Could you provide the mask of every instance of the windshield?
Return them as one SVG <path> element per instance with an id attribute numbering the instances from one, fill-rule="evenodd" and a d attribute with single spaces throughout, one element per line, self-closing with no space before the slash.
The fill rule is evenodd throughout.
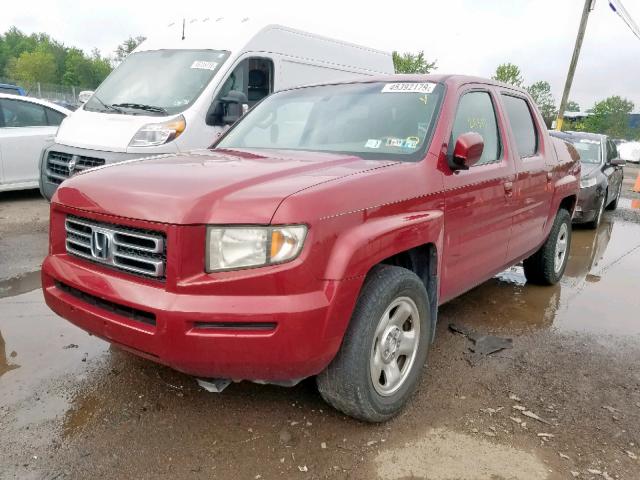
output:
<path id="1" fill-rule="evenodd" d="M 584 138 L 580 139 L 571 141 L 575 147 L 580 155 L 580 162 L 587 164 L 599 164 L 601 161 L 601 145 L 599 140 L 594 140 Z"/>
<path id="2" fill-rule="evenodd" d="M 182 112 L 195 101 L 228 56 L 228 52 L 209 50 L 156 50 L 133 53 L 108 76 L 85 105 L 84 110 L 137 115 L 170 115 Z"/>
<path id="3" fill-rule="evenodd" d="M 348 153 L 371 159 L 385 159 L 392 158 L 409 161 L 421 159 L 428 144 L 442 95 L 443 85 L 427 82 L 405 82 L 401 83 L 362 83 L 301 88 L 274 94 L 259 104 L 228 133 L 215 147 L 222 148 L 277 149 Z"/>

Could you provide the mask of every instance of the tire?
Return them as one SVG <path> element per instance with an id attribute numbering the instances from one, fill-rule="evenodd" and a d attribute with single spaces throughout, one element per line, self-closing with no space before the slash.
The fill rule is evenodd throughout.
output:
<path id="1" fill-rule="evenodd" d="M 525 277 L 529 283 L 541 285 L 552 285 L 557 283 L 562 278 L 568 260 L 571 241 L 571 217 L 568 211 L 562 208 L 558 211 L 549 235 L 545 242 L 537 252 L 523 261 Z M 557 264 L 556 259 L 559 252 L 557 247 L 561 248 L 560 238 L 564 238 L 564 248 L 561 259 Z"/>
<path id="2" fill-rule="evenodd" d="M 617 209 L 621 193 L 622 187 L 622 182 L 621 182 L 618 188 L 617 193 L 615 199 L 605 208 L 608 210 L 612 211 Z"/>
<path id="3" fill-rule="evenodd" d="M 586 228 L 593 229 L 597 229 L 600 224 L 604 211 L 606 207 L 606 199 L 608 195 L 608 191 L 605 191 L 602 199 L 599 205 L 599 208 L 594 219 L 591 221 L 584 224 Z"/>
<path id="4" fill-rule="evenodd" d="M 403 409 L 418 385 L 427 356 L 432 335 L 431 317 L 427 292 L 421 279 L 409 270 L 397 266 L 377 265 L 368 275 L 363 286 L 339 352 L 330 364 L 316 379 L 320 394 L 327 403 L 349 416 L 368 422 L 382 422 L 394 417 Z M 411 344 L 403 341 L 412 338 L 417 339 L 417 345 L 406 355 L 402 355 L 402 350 L 395 350 Z M 411 311 L 405 322 L 401 313 Z M 394 361 L 399 370 L 392 369 Z M 378 379 L 374 381 L 374 375 L 379 373 Z M 386 372 L 391 372 L 388 378 Z M 379 329 L 385 324 L 386 328 Z"/>

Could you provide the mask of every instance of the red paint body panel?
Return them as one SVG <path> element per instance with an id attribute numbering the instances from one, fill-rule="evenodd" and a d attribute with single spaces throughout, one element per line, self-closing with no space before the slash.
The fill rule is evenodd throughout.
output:
<path id="1" fill-rule="evenodd" d="M 447 87 L 429 150 L 420 162 L 374 161 L 346 155 L 291 151 L 201 151 L 111 166 L 75 176 L 58 187 L 51 206 L 50 253 L 43 265 L 43 288 L 47 304 L 60 315 L 88 331 L 160 363 L 197 376 L 277 381 L 303 378 L 321 372 L 337 353 L 367 272 L 380 261 L 417 246 L 432 244 L 437 254 L 438 299 L 440 304 L 471 288 L 531 253 L 543 243 L 561 200 L 578 195 L 579 164 L 557 145 L 553 145 L 536 112 L 541 145 L 536 158 L 523 160 L 517 156 L 510 128 L 499 97 L 505 89 L 529 98 L 526 93 L 487 80 L 458 76 L 395 76 L 371 81 L 435 81 Z M 166 235 L 166 279 L 162 281 L 141 278 L 68 255 L 65 249 L 65 219 L 68 214 L 106 223 L 161 232 Z M 288 263 L 260 268 L 214 273 L 205 273 L 205 240 L 207 224 L 306 224 L 309 230 L 300 256 Z M 495 103 L 503 149 L 501 161 L 453 173 L 447 162 L 452 124 L 460 96 L 472 87 L 489 90 Z M 60 284 L 111 303 L 155 314 L 156 326 L 133 320 L 69 294 Z M 249 322 L 270 322 L 276 326 L 269 330 L 208 330 L 196 327 L 196 322 L 224 322 L 231 325 Z"/>

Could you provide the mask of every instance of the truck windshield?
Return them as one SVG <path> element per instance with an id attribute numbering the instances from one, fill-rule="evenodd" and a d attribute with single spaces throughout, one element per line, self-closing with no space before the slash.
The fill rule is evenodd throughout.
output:
<path id="1" fill-rule="evenodd" d="M 135 115 L 169 115 L 182 112 L 196 100 L 229 55 L 228 52 L 211 50 L 155 50 L 133 53 L 108 76 L 85 105 L 84 110 Z"/>
<path id="2" fill-rule="evenodd" d="M 395 159 L 413 161 L 421 159 L 428 144 L 438 111 L 444 86 L 429 82 L 411 82 L 385 83 L 379 82 L 307 87 L 274 94 L 259 104 L 244 118 L 217 144 L 216 148 L 276 149 L 347 153 L 370 159 Z"/>
<path id="3" fill-rule="evenodd" d="M 601 145 L 599 140 L 594 140 L 584 138 L 576 140 L 571 141 L 580 155 L 580 162 L 588 164 L 599 164 L 601 161 Z"/>

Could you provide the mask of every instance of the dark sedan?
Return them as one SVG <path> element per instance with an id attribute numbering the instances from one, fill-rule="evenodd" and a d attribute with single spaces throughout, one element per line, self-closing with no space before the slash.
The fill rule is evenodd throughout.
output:
<path id="1" fill-rule="evenodd" d="M 606 135 L 580 132 L 563 132 L 551 131 L 551 135 L 571 143 L 576 149 L 580 155 L 582 167 L 580 190 L 578 202 L 573 219 L 573 223 L 582 223 L 591 228 L 597 228 L 600 223 L 604 209 L 616 209 L 622 186 L 624 161 L 619 158 L 616 146 Z"/>

